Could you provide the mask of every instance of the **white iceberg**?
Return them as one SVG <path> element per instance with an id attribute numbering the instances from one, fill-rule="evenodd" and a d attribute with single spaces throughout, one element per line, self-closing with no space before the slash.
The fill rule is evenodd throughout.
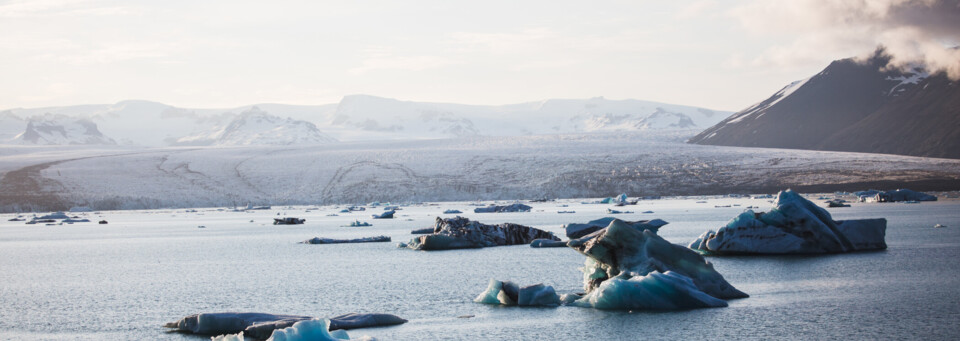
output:
<path id="1" fill-rule="evenodd" d="M 696 240 L 689 244 L 689 248 L 710 254 L 801 254 L 834 253 L 886 249 L 885 238 L 886 218 L 834 221 L 827 211 L 789 189 L 779 193 L 775 202 L 775 206 L 770 212 L 756 213 L 751 210 L 745 211 L 715 232 L 711 230 L 704 233 Z"/>

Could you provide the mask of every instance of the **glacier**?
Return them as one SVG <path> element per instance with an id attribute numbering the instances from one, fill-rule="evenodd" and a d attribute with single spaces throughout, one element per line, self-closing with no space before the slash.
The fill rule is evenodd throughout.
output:
<path id="1" fill-rule="evenodd" d="M 835 253 L 886 249 L 885 234 L 887 220 L 882 218 L 839 221 L 834 221 L 827 211 L 791 190 L 786 190 L 779 193 L 774 203 L 775 207 L 766 213 L 756 213 L 751 210 L 747 210 L 716 231 L 708 230 L 689 244 L 689 248 L 708 254 L 802 254 Z"/>

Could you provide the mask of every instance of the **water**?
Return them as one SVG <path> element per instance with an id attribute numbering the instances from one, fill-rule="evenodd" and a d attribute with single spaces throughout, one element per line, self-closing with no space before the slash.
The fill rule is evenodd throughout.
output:
<path id="1" fill-rule="evenodd" d="M 836 220 L 879 217 L 888 218 L 887 251 L 823 256 L 717 257 L 708 258 L 729 282 L 752 297 L 730 301 L 730 307 L 673 312 L 619 312 L 570 307 L 548 308 L 499 307 L 472 303 L 472 299 L 484 290 L 490 278 L 553 285 L 560 293 L 580 291 L 582 256 L 567 248 L 534 249 L 524 246 L 433 252 L 420 252 L 395 248 L 395 242 L 408 240 L 412 229 L 427 227 L 440 212 L 451 207 L 472 213 L 472 208 L 461 202 L 403 209 L 394 220 L 369 220 L 379 209 L 327 217 L 338 209 L 327 207 L 306 213 L 303 207 L 243 213 L 202 210 L 198 213 L 166 210 L 90 213 L 91 220 L 108 219 L 109 225 L 81 224 L 48 227 L 5 221 L 13 216 L 3 214 L 0 229 L 0 339 L 104 340 L 123 339 L 201 340 L 205 338 L 168 332 L 161 325 L 198 312 L 247 311 L 318 316 L 331 316 L 351 312 L 385 312 L 411 320 L 402 326 L 353 330 L 351 336 L 367 335 L 386 340 L 435 339 L 696 339 L 719 338 L 754 339 L 957 339 L 960 314 L 960 201 L 916 204 L 862 204 L 830 210 Z M 691 200 L 646 201 L 626 209 L 639 213 L 620 216 L 627 219 L 661 218 L 671 223 L 659 233 L 670 242 L 686 244 L 708 228 L 717 228 L 750 204 L 769 208 L 767 200 L 739 199 L 711 199 L 704 205 Z M 540 227 L 562 235 L 561 224 L 602 218 L 608 205 L 586 205 L 568 201 L 569 207 L 558 207 L 558 203 L 534 204 L 534 213 L 463 214 L 486 223 L 513 222 Z M 296 243 L 312 237 L 353 238 L 380 235 L 392 236 L 394 243 L 307 245 Z M 268 225 L 278 212 L 308 219 L 305 225 L 289 226 Z M 373 227 L 340 227 L 357 218 L 374 223 Z M 715 208 L 714 204 L 737 204 L 741 207 Z M 576 214 L 556 214 L 556 210 L 576 210 Z M 949 227 L 932 229 L 938 223 Z"/>

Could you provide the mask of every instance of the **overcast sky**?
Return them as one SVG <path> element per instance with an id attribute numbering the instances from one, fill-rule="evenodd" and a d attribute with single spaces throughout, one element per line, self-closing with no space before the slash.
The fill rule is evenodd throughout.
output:
<path id="1" fill-rule="evenodd" d="M 330 104 L 349 94 L 367 94 L 404 100 L 477 104 L 506 104 L 554 98 L 631 98 L 735 111 L 767 97 L 788 83 L 817 73 L 832 60 L 869 53 L 881 42 L 914 59 L 946 60 L 944 69 L 960 64 L 957 53 L 929 53 L 930 48 L 957 45 L 960 28 L 958 1 L 913 0 L 677 1 L 445 1 L 194 1 L 68 0 L 0 1 L 0 108 L 106 103 L 140 98 L 183 107 L 232 107 L 253 103 Z"/>

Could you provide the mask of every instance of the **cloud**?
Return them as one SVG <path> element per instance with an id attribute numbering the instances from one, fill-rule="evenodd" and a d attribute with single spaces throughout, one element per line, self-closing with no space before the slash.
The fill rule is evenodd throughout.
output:
<path id="1" fill-rule="evenodd" d="M 0 4 L 0 18 L 26 18 L 72 16 L 103 16 L 126 15 L 132 14 L 138 12 L 128 7 L 122 6 L 117 6 L 104 4 L 103 1 L 83 0 L 20 0 L 18 1 L 12 1 L 4 4 Z"/>
<path id="2" fill-rule="evenodd" d="M 914 63 L 925 63 L 932 71 L 946 71 L 951 78 L 960 79 L 960 50 L 948 48 L 960 44 L 960 0 L 815 0 L 769 1 L 757 0 L 729 10 L 728 14 L 739 21 L 744 28 L 755 34 L 789 38 L 757 54 L 750 62 L 755 65 L 786 66 L 815 62 L 820 55 L 857 55 L 871 52 L 878 46 L 883 46 L 892 57 L 891 66 L 902 67 Z"/>
<path id="3" fill-rule="evenodd" d="M 378 70 L 422 71 L 429 69 L 445 67 L 451 65 L 458 64 L 458 62 L 445 57 L 429 55 L 397 55 L 388 48 L 378 47 L 367 48 L 367 54 L 359 66 L 349 69 L 348 72 L 352 74 L 362 74 Z"/>

